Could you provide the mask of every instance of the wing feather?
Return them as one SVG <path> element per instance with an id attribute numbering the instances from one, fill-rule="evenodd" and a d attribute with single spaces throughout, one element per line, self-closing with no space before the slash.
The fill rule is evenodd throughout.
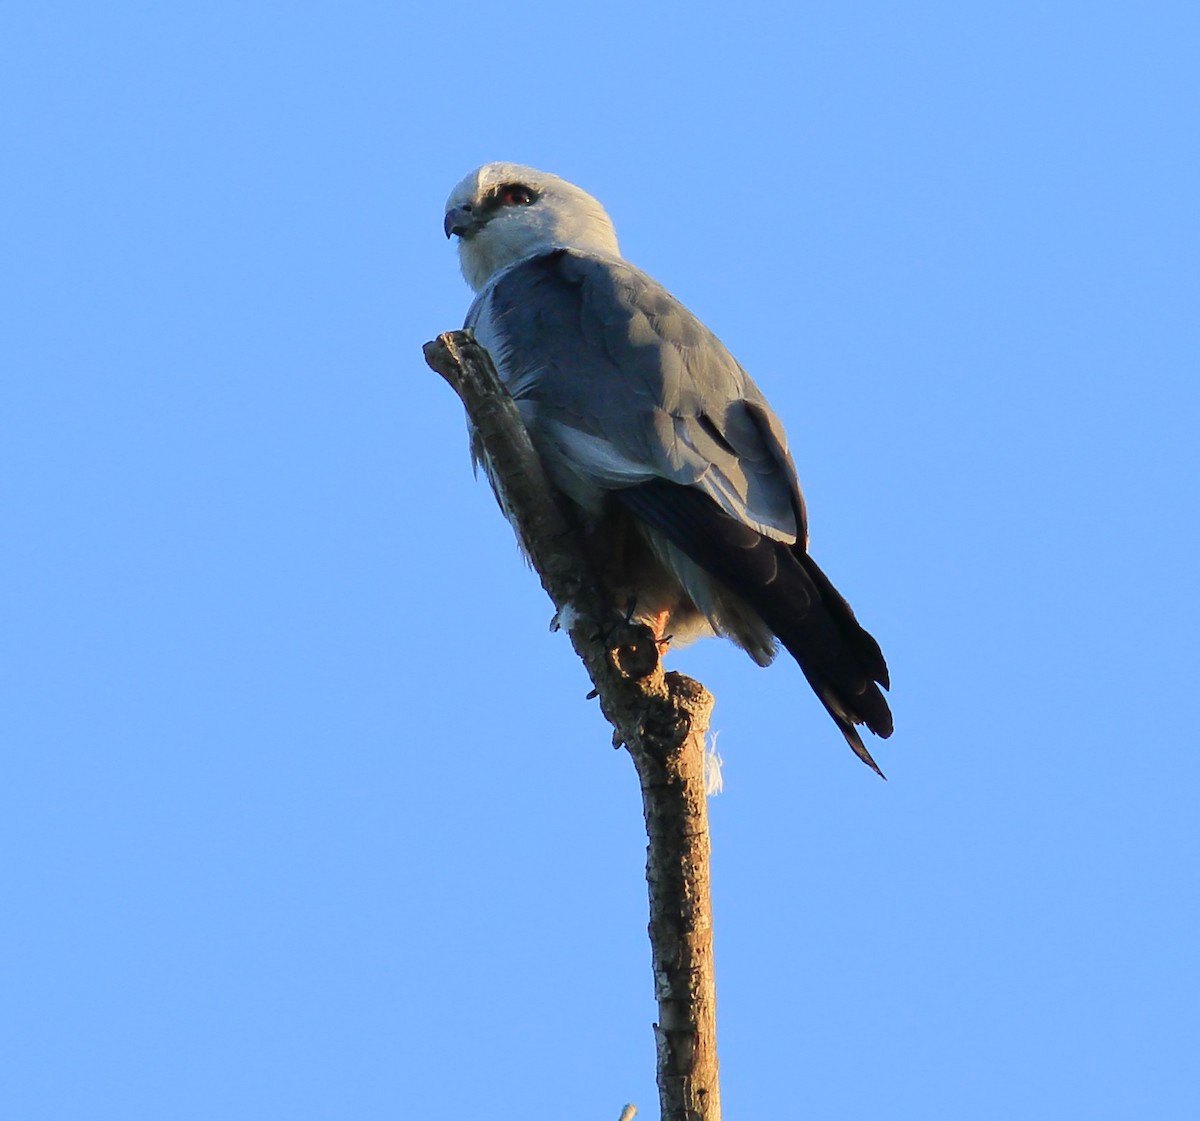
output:
<path id="1" fill-rule="evenodd" d="M 597 510 L 607 491 L 657 477 L 701 490 L 729 514 L 771 538 L 790 543 L 804 536 L 799 485 L 778 424 L 757 387 L 715 336 L 659 284 L 624 261 L 570 250 L 556 250 L 528 259 L 498 275 L 475 303 L 467 321 L 488 348 L 523 412 L 555 483 L 584 507 Z"/>

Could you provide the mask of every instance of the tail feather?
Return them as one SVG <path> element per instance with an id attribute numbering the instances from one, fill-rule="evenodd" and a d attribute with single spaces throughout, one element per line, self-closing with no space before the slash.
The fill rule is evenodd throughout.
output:
<path id="1" fill-rule="evenodd" d="M 823 692 L 818 691 L 818 696 L 842 733 L 851 749 L 860 760 L 868 766 L 886 782 L 887 777 L 878 765 L 869 751 L 864 744 L 854 723 L 837 712 L 834 706 Z"/>
<path id="2" fill-rule="evenodd" d="M 863 742 L 855 724 L 862 723 L 884 739 L 891 735 L 891 715 L 885 700 L 880 696 L 883 711 L 886 716 L 886 731 L 879 732 L 874 724 L 848 710 L 841 697 L 812 673 L 798 655 L 785 642 L 785 646 L 796 660 L 809 683 L 856 756 L 886 781 L 886 777 Z M 872 683 L 867 690 L 878 691 Z"/>
<path id="3" fill-rule="evenodd" d="M 801 546 L 791 546 L 767 537 L 729 515 L 700 491 L 661 479 L 615 492 L 615 497 L 634 514 L 655 529 L 709 573 L 750 605 L 789 651 L 856 755 L 883 777 L 854 726 L 862 724 L 884 739 L 893 731 L 892 715 L 879 686 L 888 687 L 888 670 L 878 643 L 858 622 L 850 606 Z"/>
<path id="4" fill-rule="evenodd" d="M 885 689 L 891 688 L 887 665 L 878 643 L 858 622 L 852 609 L 825 574 L 807 552 L 793 548 L 792 552 L 801 563 L 819 591 L 823 605 L 839 625 L 840 630 L 854 649 L 863 666 L 871 675 L 872 680 L 879 683 Z"/>

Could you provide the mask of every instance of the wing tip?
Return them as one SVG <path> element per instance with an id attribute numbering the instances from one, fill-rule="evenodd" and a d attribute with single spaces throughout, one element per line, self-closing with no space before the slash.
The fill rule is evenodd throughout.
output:
<path id="1" fill-rule="evenodd" d="M 887 720 L 882 720 L 860 717 L 856 718 L 847 713 L 844 707 L 830 692 L 827 688 L 816 688 L 817 695 L 843 735 L 851 749 L 858 758 L 886 782 L 887 777 L 876 762 L 870 752 L 864 744 L 855 723 L 865 723 L 870 730 L 881 738 L 888 739 L 893 730 L 890 710 L 884 701 L 883 710 Z M 876 690 L 876 694 L 882 702 L 882 697 Z"/>
<path id="2" fill-rule="evenodd" d="M 858 734 L 857 729 L 852 725 L 839 720 L 839 725 L 850 747 L 858 758 L 886 782 L 887 777 L 878 765 Z"/>

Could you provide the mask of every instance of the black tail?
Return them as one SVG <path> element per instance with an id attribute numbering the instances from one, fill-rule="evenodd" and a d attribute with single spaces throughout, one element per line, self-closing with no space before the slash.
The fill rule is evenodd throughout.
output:
<path id="1" fill-rule="evenodd" d="M 790 552 L 800 563 L 817 593 L 820 607 L 832 622 L 841 641 L 834 643 L 832 651 L 820 631 L 802 624 L 792 626 L 792 633 L 777 629 L 768 617 L 764 617 L 796 661 L 856 755 L 882 777 L 886 778 L 863 743 L 855 725 L 862 724 L 881 738 L 888 738 L 893 732 L 892 714 L 879 686 L 889 687 L 888 669 L 878 643 L 858 622 L 850 606 L 808 554 L 798 548 Z"/>
<path id="2" fill-rule="evenodd" d="M 794 659 L 857 756 L 884 778 L 855 727 L 861 723 L 882 738 L 892 735 L 892 716 L 879 686 L 888 687 L 888 670 L 877 642 L 858 623 L 851 608 L 801 545 L 791 547 L 767 537 L 726 513 L 702 492 L 661 479 L 614 492 L 614 496 L 637 517 L 663 534 L 667 539 L 756 610 Z"/>

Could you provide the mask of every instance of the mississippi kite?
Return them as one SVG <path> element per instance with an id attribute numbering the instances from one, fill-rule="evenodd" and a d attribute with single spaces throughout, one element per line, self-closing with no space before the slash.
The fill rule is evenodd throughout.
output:
<path id="1" fill-rule="evenodd" d="M 779 642 L 789 651 L 857 756 L 878 772 L 854 725 L 862 724 L 883 738 L 892 734 L 892 716 L 879 686 L 888 687 L 888 671 L 879 647 L 807 552 L 806 511 L 782 425 L 755 384 L 713 334 L 657 282 L 621 258 L 613 224 L 598 200 L 559 177 L 510 163 L 489 163 L 469 175 L 453 190 L 445 210 L 444 233 L 457 236 L 463 275 L 477 295 L 466 320 L 512 393 L 553 484 L 577 508 L 599 571 L 618 605 L 632 602 L 635 616 L 677 644 L 714 633 L 730 638 L 762 666 L 772 662 Z"/>

